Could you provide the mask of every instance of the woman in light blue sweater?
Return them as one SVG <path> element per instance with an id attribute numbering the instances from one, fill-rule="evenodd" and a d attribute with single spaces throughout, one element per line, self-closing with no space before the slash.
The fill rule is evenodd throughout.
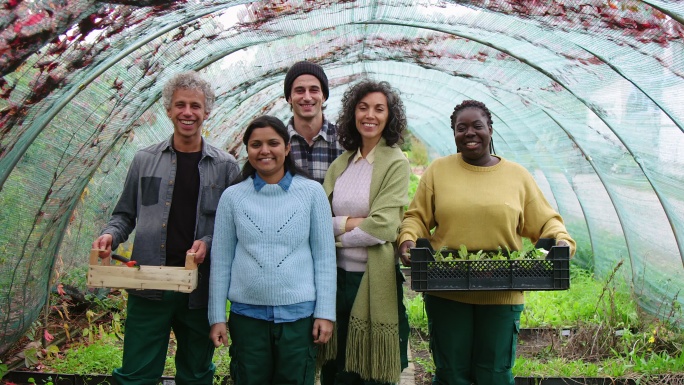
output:
<path id="1" fill-rule="evenodd" d="M 248 161 L 243 167 L 240 182 L 224 190 L 217 209 L 212 250 L 209 302 L 210 337 L 216 346 L 228 345 L 227 328 L 230 332 L 231 378 L 236 385 L 262 384 L 314 384 L 317 345 L 326 343 L 331 336 L 335 317 L 336 263 L 334 238 L 328 200 L 321 185 L 306 177 L 291 158 L 288 130 L 278 118 L 263 115 L 251 122 L 244 133 L 243 142 L 247 148 Z M 226 299 L 231 301 L 230 316 L 226 327 Z"/>

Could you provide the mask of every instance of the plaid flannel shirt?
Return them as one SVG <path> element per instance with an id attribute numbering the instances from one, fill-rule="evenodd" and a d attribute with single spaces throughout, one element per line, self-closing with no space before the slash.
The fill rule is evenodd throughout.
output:
<path id="1" fill-rule="evenodd" d="M 313 138 L 313 145 L 309 146 L 305 138 L 294 130 L 294 121 L 292 117 L 288 124 L 288 129 L 290 136 L 291 151 L 298 166 L 307 171 L 312 178 L 320 183 L 323 183 L 327 170 L 330 165 L 344 150 L 337 141 L 336 126 L 324 118 L 322 127 L 318 135 Z"/>

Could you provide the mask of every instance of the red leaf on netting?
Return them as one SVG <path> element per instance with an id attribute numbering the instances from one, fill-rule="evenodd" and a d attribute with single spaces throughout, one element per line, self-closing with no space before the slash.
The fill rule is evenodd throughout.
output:
<path id="1" fill-rule="evenodd" d="M 44 333 L 44 337 L 46 341 L 50 341 L 54 340 L 54 336 L 52 336 L 45 328 Z"/>
<path id="2" fill-rule="evenodd" d="M 64 296 L 66 293 L 63 288 L 63 283 L 62 285 L 61 283 L 57 285 L 57 291 L 60 296 Z"/>
<path id="3" fill-rule="evenodd" d="M 19 4 L 20 1 L 18 0 L 8 0 L 6 4 L 5 5 L 5 9 L 11 9 L 15 7 Z M 10 384 L 8 381 L 7 385 L 8 384 Z M 13 384 L 11 384 L 11 385 L 15 385 Z"/>
<path id="4" fill-rule="evenodd" d="M 31 26 L 36 24 L 40 22 L 45 16 L 43 13 L 36 13 L 31 16 L 23 23 L 17 23 L 14 28 L 15 33 L 19 33 L 24 26 Z"/>

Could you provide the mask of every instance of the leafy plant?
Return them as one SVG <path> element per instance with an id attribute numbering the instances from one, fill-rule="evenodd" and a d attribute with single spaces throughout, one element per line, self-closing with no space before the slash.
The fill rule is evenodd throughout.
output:
<path id="1" fill-rule="evenodd" d="M 505 254 L 501 247 L 494 251 L 489 251 L 479 250 L 475 252 L 468 250 L 466 245 L 461 244 L 457 250 L 453 251 L 444 246 L 433 253 L 433 257 L 437 262 L 441 262 L 457 260 L 468 260 L 472 261 L 485 260 L 505 260 L 509 259 L 513 260 L 526 259 L 544 259 L 548 253 L 546 250 L 538 249 L 528 239 L 523 244 L 523 250 L 519 251 L 511 251 L 507 246 Z"/>
<path id="2" fill-rule="evenodd" d="M 428 331 L 427 317 L 425 311 L 424 302 L 422 296 L 418 295 L 409 300 L 406 301 L 406 307 L 409 323 L 413 329 L 420 330 L 422 333 L 427 335 Z"/>
<path id="3" fill-rule="evenodd" d="M 122 347 L 122 343 L 109 340 L 98 339 L 92 343 L 86 344 L 77 344 L 70 348 L 61 360 L 55 360 L 47 364 L 52 371 L 62 373 L 71 373 L 80 375 L 93 374 L 106 374 L 111 373 L 113 369 L 121 366 L 122 355 L 121 351 Z"/>

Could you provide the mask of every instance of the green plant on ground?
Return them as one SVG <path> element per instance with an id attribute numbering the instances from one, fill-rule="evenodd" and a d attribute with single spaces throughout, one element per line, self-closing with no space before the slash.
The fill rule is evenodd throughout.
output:
<path id="1" fill-rule="evenodd" d="M 88 265 L 82 265 L 80 266 L 70 266 L 69 268 L 59 272 L 59 282 L 65 285 L 70 285 L 78 288 L 85 291 L 87 281 L 88 271 Z"/>
<path id="2" fill-rule="evenodd" d="M 47 357 L 44 351 L 41 356 L 41 350 L 37 348 L 32 356 L 37 357 L 35 363 L 42 362 L 45 371 L 83 375 L 90 374 L 109 374 L 116 368 L 120 367 L 122 362 L 123 339 L 125 331 L 121 313 L 112 313 L 112 319 L 109 325 L 95 323 L 95 313 L 89 310 L 86 314 L 88 321 L 88 326 L 81 331 L 83 337 L 81 341 L 73 344 L 64 354 L 60 355 L 58 351 L 47 350 Z M 212 361 L 216 364 L 215 382 L 219 383 L 229 375 L 230 357 L 228 348 L 217 348 Z M 168 352 L 165 362 L 163 375 L 172 377 L 175 373 L 175 364 L 174 359 L 175 355 L 176 339 L 172 332 L 170 339 Z M 227 306 L 227 314 L 231 306 L 228 301 Z"/>
<path id="3" fill-rule="evenodd" d="M 214 383 L 216 384 L 223 383 L 224 380 L 229 377 L 230 369 L 230 361 L 229 349 L 225 347 L 220 347 L 215 350 L 213 361 L 216 367 L 214 378 Z"/>
<path id="4" fill-rule="evenodd" d="M 420 330 L 423 334 L 427 335 L 428 333 L 427 318 L 424 307 L 424 303 L 423 299 L 421 295 L 418 295 L 408 300 L 407 300 L 405 305 L 406 307 L 409 323 L 413 329 Z"/>
<path id="5" fill-rule="evenodd" d="M 63 358 L 51 361 L 48 364 L 51 372 L 62 373 L 68 373 L 81 375 L 94 374 L 107 374 L 111 373 L 113 369 L 121 366 L 122 357 L 121 353 L 122 343 L 108 339 L 99 339 L 89 344 L 77 344 L 73 346 L 65 353 Z"/>
<path id="6" fill-rule="evenodd" d="M 664 354 L 648 354 L 628 358 L 624 357 L 620 358 L 616 357 L 594 362 L 582 360 L 576 360 L 558 357 L 547 360 L 543 360 L 521 357 L 517 358 L 513 371 L 514 375 L 524 377 L 596 377 L 629 378 L 640 384 L 684 384 L 684 358 L 684 354 L 674 357 Z M 674 382 L 674 377 L 670 377 L 671 382 L 662 382 L 662 375 L 681 373 L 677 376 L 680 382 Z"/>
<path id="7" fill-rule="evenodd" d="M 628 291 L 623 289 L 624 282 L 600 281 L 595 280 L 592 273 L 583 269 L 571 263 L 571 284 L 569 290 L 557 291 L 534 291 L 525 293 L 525 308 L 521 316 L 521 326 L 528 328 L 544 327 L 569 328 L 576 326 L 580 322 L 592 322 L 597 323 L 606 321 L 606 317 L 610 317 L 615 326 L 621 328 L 635 326 L 639 323 L 636 304 L 632 299 Z M 610 291 L 610 297 L 601 297 L 607 284 L 613 287 Z M 602 299 L 597 302 L 597 298 Z"/>

